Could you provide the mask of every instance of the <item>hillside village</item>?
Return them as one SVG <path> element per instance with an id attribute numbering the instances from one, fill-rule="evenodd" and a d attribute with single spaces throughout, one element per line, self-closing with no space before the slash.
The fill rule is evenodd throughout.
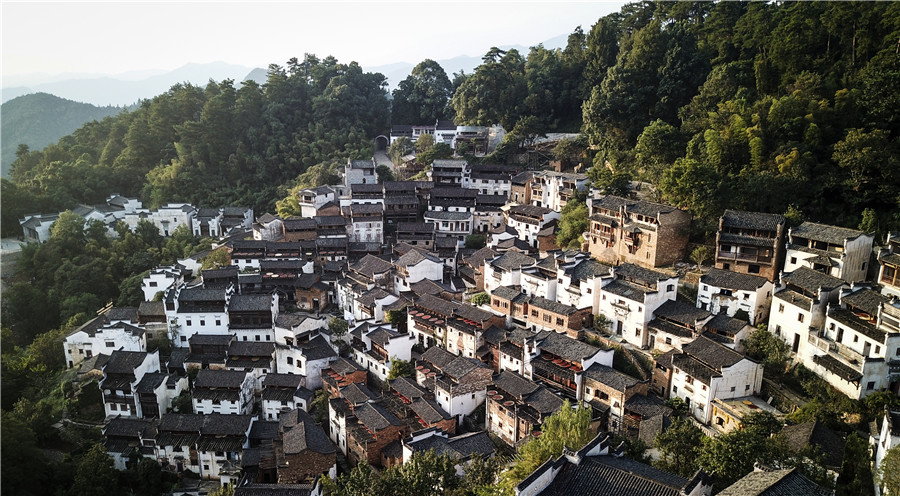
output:
<path id="1" fill-rule="evenodd" d="M 515 494 L 712 494 L 714 475 L 699 471 L 689 480 L 624 457 L 615 439 L 641 440 L 648 446 L 673 422 L 673 399 L 680 398 L 693 422 L 710 437 L 742 428 L 743 417 L 760 409 L 783 419 L 761 361 L 744 355 L 746 342 L 759 326 L 789 346 L 793 358 L 852 400 L 878 392 L 898 393 L 897 365 L 900 361 L 900 234 L 892 233 L 882 248 L 871 233 L 809 222 L 789 228 L 783 215 L 727 210 L 720 219 L 710 267 L 688 265 L 690 213 L 644 199 L 600 194 L 583 173 L 470 163 L 463 159 L 435 160 L 426 180 L 378 182 L 374 160 L 347 160 L 342 183 L 301 190 L 297 197 L 303 216 L 285 218 L 236 207 L 207 209 L 179 203 L 148 211 L 137 200 L 113 195 L 105 206 L 81 207 L 81 215 L 108 223 L 150 220 L 165 236 L 184 224 L 195 234 L 219 238 L 230 263 L 203 271 L 195 258 L 156 268 L 141 283 L 145 301 L 136 308 L 107 307 L 64 339 L 66 363 L 82 381 L 94 380 L 102 393 L 104 446 L 120 470 L 139 456 L 157 460 L 168 472 L 188 472 L 236 489 L 234 494 L 322 494 L 321 476 L 336 477 L 340 460 L 390 468 L 430 449 L 455 456 L 459 474 L 473 457 L 514 451 L 541 434 L 542 422 L 568 402 L 590 409 L 595 440 L 545 464 L 516 487 Z M 792 494 L 829 494 L 795 470 L 757 470 L 720 494 L 747 494 L 748 488 L 794 487 Z M 844 439 L 817 422 L 783 428 L 799 450 L 813 442 L 837 460 L 826 467 L 834 474 L 840 471 Z M 555 245 L 563 207 L 585 197 L 590 220 L 580 251 Z M 871 433 L 877 463 L 900 441 L 899 412 L 887 412 Z M 54 217 L 37 215 L 21 220 L 27 237 L 41 242 Z M 391 139 L 412 134 L 412 126 L 398 126 Z M 170 339 L 172 350 L 151 350 L 160 339 Z"/>

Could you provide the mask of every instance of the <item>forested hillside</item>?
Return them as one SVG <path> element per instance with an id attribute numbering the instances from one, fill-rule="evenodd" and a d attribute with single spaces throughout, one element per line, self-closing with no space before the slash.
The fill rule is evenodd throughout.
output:
<path id="1" fill-rule="evenodd" d="M 143 102 L 136 110 L 88 124 L 43 150 L 20 154 L 11 169 L 11 182 L 3 185 L 4 222 L 27 211 L 57 211 L 72 207 L 75 202 L 100 203 L 112 192 L 141 197 L 145 205 L 153 207 L 172 201 L 184 201 L 203 206 L 248 205 L 260 211 L 270 209 L 279 195 L 278 188 L 311 165 L 333 158 L 360 158 L 371 155 L 370 137 L 387 129 L 389 107 L 382 74 L 364 73 L 356 63 L 343 64 L 331 57 L 321 60 L 309 55 L 303 60 L 292 59 L 285 67 L 270 65 L 266 84 L 261 86 L 249 80 L 237 90 L 231 79 L 205 86 L 177 85 L 164 94 Z"/>
<path id="2" fill-rule="evenodd" d="M 16 158 L 16 152 L 19 145 L 24 144 L 35 150 L 42 148 L 73 132 L 87 122 L 101 119 L 119 113 L 122 109 L 118 107 L 102 107 L 76 102 L 45 93 L 35 93 L 21 96 L 4 103 L 0 107 L 0 132 L 3 136 L 0 154 L 0 167 L 2 167 L 2 177 L 7 177 L 11 164 Z"/>
<path id="3" fill-rule="evenodd" d="M 867 209 L 866 228 L 900 228 L 900 174 L 897 109 L 900 104 L 900 4 L 860 2 L 645 2 L 635 3 L 570 34 L 566 48 L 553 50 L 533 46 L 528 54 L 491 49 L 473 73 L 448 76 L 435 62 L 426 60 L 393 92 L 396 122 L 445 116 L 463 124 L 501 124 L 512 133 L 491 160 L 508 160 L 532 136 L 554 131 L 583 131 L 586 141 L 563 148 L 566 155 L 586 164 L 597 185 L 615 187 L 630 178 L 656 183 L 662 199 L 690 209 L 697 219 L 695 234 L 709 233 L 724 208 L 784 212 L 792 205 L 807 218 L 856 227 Z M 387 129 L 390 112 L 383 75 L 364 73 L 357 64 L 309 57 L 270 67 L 266 83 L 235 88 L 230 80 L 201 88 L 184 84 L 142 104 L 138 110 L 87 125 L 44 150 L 22 154 L 13 166 L 12 183 L 3 185 L 4 221 L 29 210 L 57 211 L 78 202 L 99 202 L 111 191 L 140 196 L 150 207 L 171 201 L 189 201 L 202 205 L 243 204 L 270 211 L 294 178 L 312 165 L 368 156 L 373 137 Z"/>
<path id="4" fill-rule="evenodd" d="M 514 131 L 511 140 L 551 130 L 573 130 L 572 123 L 580 122 L 594 156 L 592 176 L 601 185 L 621 185 L 624 178 L 641 179 L 658 185 L 665 200 L 690 209 L 699 219 L 697 232 L 708 232 L 725 207 L 782 213 L 792 204 L 811 219 L 857 227 L 864 211 L 871 208 L 866 227 L 900 228 L 900 173 L 897 111 L 900 100 L 900 13 L 899 3 L 827 2 L 677 2 L 628 4 L 619 12 L 598 20 L 586 34 L 576 29 L 564 51 L 548 51 L 536 46 L 527 56 L 514 52 L 488 52 L 482 65 L 458 87 L 451 101 L 458 122 L 476 124 L 499 122 Z"/>

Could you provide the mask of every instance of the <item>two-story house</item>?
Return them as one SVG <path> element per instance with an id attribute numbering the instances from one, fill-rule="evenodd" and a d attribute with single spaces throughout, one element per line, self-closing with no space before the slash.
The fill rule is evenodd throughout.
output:
<path id="1" fill-rule="evenodd" d="M 856 230 L 809 222 L 804 222 L 799 226 L 788 230 L 788 241 L 784 272 L 790 272 L 800 267 L 804 267 L 836 277 L 848 282 L 857 282 L 866 280 L 875 235 Z"/>
<path id="2" fill-rule="evenodd" d="M 254 388 L 254 379 L 251 373 L 244 371 L 201 369 L 195 378 L 192 391 L 192 402 L 194 413 L 210 414 L 215 413 L 235 415 L 242 414 L 249 414 L 251 410 Z"/>
<path id="3" fill-rule="evenodd" d="M 689 236 L 691 217 L 689 213 L 672 206 L 641 200 L 632 200 L 610 195 L 600 197 L 588 200 L 590 222 L 589 229 L 584 236 L 590 255 L 600 261 L 614 264 L 627 263 L 648 267 L 657 267 L 669 265 L 684 259 Z"/>
<path id="4" fill-rule="evenodd" d="M 504 370 L 497 375 L 487 389 L 486 414 L 486 426 L 488 432 L 495 435 L 511 446 L 517 446 L 531 438 L 535 437 L 545 419 L 557 411 L 563 404 L 563 400 L 546 387 L 511 371 Z"/>
<path id="5" fill-rule="evenodd" d="M 719 221 L 716 241 L 715 268 L 745 274 L 757 275 L 772 281 L 776 281 L 784 261 L 784 253 L 785 217 L 779 214 L 726 210 Z"/>
<path id="6" fill-rule="evenodd" d="M 771 303 L 774 286 L 772 282 L 762 276 L 729 271 L 712 268 L 700 278 L 697 296 L 696 306 L 715 314 L 722 313 L 732 317 L 737 316 L 741 311 L 752 326 L 767 320 Z"/>
<path id="7" fill-rule="evenodd" d="M 649 346 L 650 335 L 646 326 L 653 318 L 653 312 L 665 302 L 676 298 L 678 282 L 678 277 L 630 264 L 623 264 L 610 271 L 610 277 L 606 278 L 600 291 L 598 314 L 603 315 L 610 324 L 609 331 L 632 345 L 643 348 Z"/>

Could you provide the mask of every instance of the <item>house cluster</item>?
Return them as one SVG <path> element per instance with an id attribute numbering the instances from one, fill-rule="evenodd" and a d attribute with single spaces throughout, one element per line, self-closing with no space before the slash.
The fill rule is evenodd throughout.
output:
<path id="1" fill-rule="evenodd" d="M 444 160 L 435 161 L 426 181 L 378 182 L 373 160 L 348 160 L 342 183 L 303 190 L 296 197 L 302 216 L 283 218 L 268 213 L 251 222 L 252 239 L 227 240 L 230 265 L 200 272 L 178 265 L 157 268 L 142 281 L 145 300 L 138 308 L 107 308 L 65 338 L 66 361 L 83 375 L 97 375 L 108 419 L 104 432 L 108 450 L 120 467 L 133 456 L 152 457 L 174 472 L 188 470 L 242 489 L 261 484 L 313 484 L 321 474 L 335 475 L 337 450 L 350 461 L 389 467 L 429 449 L 454 454 L 461 474 L 472 456 L 491 456 L 500 442 L 513 449 L 540 435 L 543 421 L 569 401 L 591 408 L 593 425 L 604 432 L 583 449 L 547 462 L 517 488 L 516 494 L 592 493 L 599 484 L 625 488 L 639 482 L 655 494 L 711 494 L 711 477 L 701 472 L 688 481 L 623 458 L 605 432 L 631 436 L 649 442 L 670 424 L 672 412 L 664 400 L 678 397 L 709 434 L 740 428 L 743 416 L 760 409 L 778 413 L 762 397 L 763 365 L 743 354 L 743 342 L 760 323 L 789 344 L 797 359 L 854 399 L 879 390 L 897 391 L 894 367 L 900 362 L 899 243 L 895 238 L 875 258 L 872 234 L 808 222 L 789 229 L 780 215 L 728 211 L 721 217 L 714 264 L 699 280 L 696 302 L 686 303 L 678 295 L 680 277 L 669 266 L 686 255 L 691 216 L 673 206 L 592 192 L 586 175 Z M 560 250 L 555 237 L 565 203 L 586 196 L 590 222 L 581 250 Z M 794 471 L 753 473 L 745 484 L 809 483 Z M 614 345 L 624 345 L 637 377 L 613 368 Z M 158 339 L 169 338 L 175 348 L 167 359 L 149 351 Z M 330 315 L 349 323 L 346 334 L 329 330 Z M 318 389 L 317 412 L 328 417 L 319 425 L 308 415 Z M 799 432 L 798 450 L 813 441 Z M 877 270 L 877 284 L 864 282 Z M 485 246 L 474 248 L 475 233 Z M 653 351 L 652 367 L 643 363 Z"/>
<path id="2" fill-rule="evenodd" d="M 117 236 L 116 226 L 122 221 L 133 232 L 142 220 L 152 223 L 163 237 L 171 236 L 178 227 L 186 226 L 193 235 L 220 239 L 232 236 L 242 236 L 248 232 L 254 219 L 253 209 L 243 207 L 201 208 L 185 203 L 171 203 L 157 209 L 145 209 L 137 198 L 127 198 L 114 193 L 107 199 L 105 204 L 91 205 L 79 204 L 70 211 L 84 218 L 86 225 L 97 220 L 106 226 L 110 235 Z M 59 218 L 60 213 L 53 214 L 26 214 L 19 222 L 23 230 L 24 240 L 30 242 L 46 242 L 50 236 L 50 227 Z"/>
<path id="3" fill-rule="evenodd" d="M 396 124 L 392 126 L 390 134 L 390 145 L 401 138 L 405 138 L 414 143 L 423 135 L 433 136 L 435 144 L 442 143 L 450 146 L 452 150 L 457 150 L 460 145 L 466 144 L 473 153 L 486 153 L 488 145 L 490 129 L 483 126 L 467 126 L 457 125 L 451 120 L 438 119 L 432 124 L 411 125 L 407 124 Z"/>

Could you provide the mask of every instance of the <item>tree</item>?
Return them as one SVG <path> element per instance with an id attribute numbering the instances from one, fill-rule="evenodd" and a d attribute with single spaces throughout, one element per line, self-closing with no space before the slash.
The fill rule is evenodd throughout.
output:
<path id="1" fill-rule="evenodd" d="M 230 264 L 229 256 L 227 251 L 222 249 L 213 250 L 213 251 L 203 258 L 201 264 L 201 270 L 215 269 L 219 268 L 228 267 Z"/>
<path id="2" fill-rule="evenodd" d="M 387 377 L 389 381 L 401 377 L 412 377 L 414 372 L 414 367 L 413 362 L 397 358 L 391 358 L 391 368 Z"/>
<path id="3" fill-rule="evenodd" d="M 657 119 L 644 128 L 643 132 L 638 136 L 635 148 L 635 163 L 644 178 L 656 185 L 667 168 L 672 166 L 677 159 L 684 156 L 687 141 L 679 129 L 661 120 Z"/>
<path id="4" fill-rule="evenodd" d="M 394 164 L 399 165 L 402 163 L 402 157 L 411 154 L 415 149 L 410 139 L 404 136 L 396 139 L 393 143 L 391 143 L 388 149 L 388 154 Z"/>
<path id="5" fill-rule="evenodd" d="M 384 165 L 380 165 L 376 167 L 377 182 L 380 184 L 387 181 L 391 181 L 395 180 L 394 175 L 390 167 Z"/>
<path id="6" fill-rule="evenodd" d="M 349 328 L 349 323 L 345 320 L 334 317 L 329 320 L 328 329 L 332 337 L 332 341 L 340 346 L 347 344 L 344 339 L 348 332 Z"/>
<path id="7" fill-rule="evenodd" d="M 580 249 L 583 239 L 582 234 L 588 230 L 590 225 L 586 200 L 586 194 L 582 192 L 577 192 L 563 208 L 561 212 L 561 217 L 558 225 L 559 229 L 556 236 L 556 242 L 559 247 L 565 249 L 569 248 Z"/>
<path id="8" fill-rule="evenodd" d="M 510 491 L 548 459 L 555 458 L 561 455 L 564 447 L 578 450 L 589 442 L 595 434 L 590 425 L 591 415 L 590 410 L 579 404 L 576 408 L 572 408 L 569 402 L 565 400 L 559 410 L 545 420 L 539 437 L 527 441 L 520 449 L 509 468 L 500 475 L 500 487 Z"/>
<path id="9" fill-rule="evenodd" d="M 713 438 L 703 436 L 702 445 L 697 453 L 696 461 L 703 470 L 715 476 L 715 487 L 720 490 L 729 486 L 745 475 L 753 471 L 754 462 L 771 463 L 773 459 L 770 446 L 766 439 L 756 432 L 743 430 L 734 430 Z"/>
<path id="10" fill-rule="evenodd" d="M 475 294 L 471 297 L 470 302 L 474 305 L 479 306 L 490 303 L 490 296 L 485 292 L 480 292 Z"/>
<path id="11" fill-rule="evenodd" d="M 527 108 L 528 87 L 525 75 L 525 60 L 515 48 L 505 52 L 493 46 L 482 59 L 483 63 L 476 68 L 474 73 L 466 78 L 454 92 L 451 103 L 456 114 L 456 119 L 459 124 L 490 126 L 498 123 L 506 129 L 511 129 L 525 113 Z"/>
<path id="12" fill-rule="evenodd" d="M 711 255 L 709 247 L 705 245 L 698 246 L 691 252 L 690 257 L 691 261 L 697 264 L 698 271 L 702 273 L 702 266 L 705 261 L 709 259 Z"/>
<path id="13" fill-rule="evenodd" d="M 118 473 L 114 467 L 113 463 L 102 444 L 94 444 L 84 456 L 78 466 L 73 484 L 69 491 L 70 496 L 109 496 L 120 494 Z"/>
<path id="14" fill-rule="evenodd" d="M 744 341 L 745 353 L 751 358 L 762 361 L 767 372 L 773 374 L 777 377 L 783 375 L 790 360 L 790 348 L 786 343 L 769 332 L 765 324 L 759 324 L 754 332 Z"/>
<path id="15" fill-rule="evenodd" d="M 448 114 L 448 104 L 453 92 L 453 86 L 445 71 L 438 63 L 430 59 L 426 59 L 415 66 L 408 77 L 399 83 L 398 87 L 392 93 L 393 99 L 391 111 L 391 119 L 394 124 L 433 125 L 437 120 L 445 118 Z"/>
<path id="16" fill-rule="evenodd" d="M 697 455 L 701 445 L 703 434 L 688 418 L 676 418 L 668 428 L 657 436 L 654 442 L 655 447 L 659 449 L 660 458 L 654 465 L 658 468 L 686 477 L 693 475 L 697 468 Z"/>
<path id="17" fill-rule="evenodd" d="M 473 249 L 477 250 L 485 247 L 487 242 L 487 236 L 483 234 L 474 233 L 466 236 L 465 243 L 465 247 L 468 249 Z"/>

